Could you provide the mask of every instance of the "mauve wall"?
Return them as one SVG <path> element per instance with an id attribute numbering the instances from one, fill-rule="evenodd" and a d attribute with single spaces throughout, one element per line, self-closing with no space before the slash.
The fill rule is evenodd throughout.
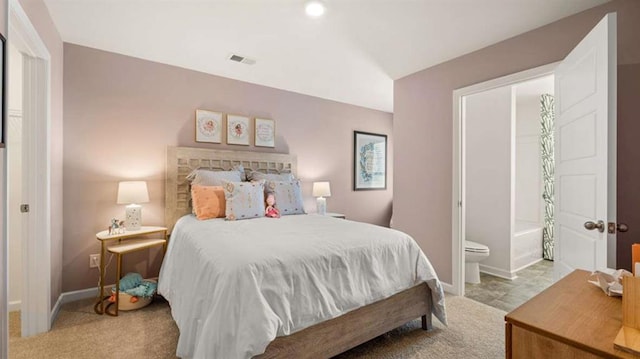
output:
<path id="1" fill-rule="evenodd" d="M 432 262 L 440 278 L 447 283 L 452 282 L 452 179 L 453 119 L 452 93 L 454 89 L 562 60 L 606 13 L 618 11 L 618 220 L 630 225 L 629 233 L 618 234 L 618 267 L 629 267 L 629 243 L 640 240 L 640 213 L 637 209 L 640 197 L 637 185 L 640 181 L 640 169 L 635 168 L 640 161 L 640 148 L 637 144 L 640 128 L 638 117 L 640 98 L 640 0 L 617 0 L 572 16 L 436 66 L 424 70 L 395 81 L 394 86 L 394 165 L 394 226 L 410 234 L 417 240 Z M 418 159 L 423 165 L 415 165 Z M 414 185 L 419 178 L 420 186 Z"/>
<path id="2" fill-rule="evenodd" d="M 388 190 L 352 192 L 352 174 L 353 130 L 360 130 L 389 135 L 389 158 L 392 158 L 392 114 L 210 75 L 71 44 L 64 44 L 65 125 L 64 130 L 64 241 L 63 291 L 68 291 L 97 286 L 98 270 L 88 268 L 88 255 L 100 252 L 95 233 L 106 228 L 111 217 L 123 218 L 124 205 L 116 205 L 117 181 L 129 179 L 140 179 L 148 181 L 151 202 L 143 206 L 143 223 L 147 225 L 164 225 L 164 187 L 166 147 L 172 145 L 241 150 L 290 153 L 298 157 L 298 175 L 304 182 L 303 193 L 307 210 L 315 212 L 315 199 L 311 197 L 311 183 L 316 180 L 327 180 L 331 182 L 332 195 L 327 201 L 329 211 L 345 213 L 350 219 L 388 226 L 391 213 L 393 165 L 389 162 Z M 194 142 L 194 113 L 197 108 L 251 116 L 262 116 L 276 120 L 276 149 L 241 146 L 204 144 Z M 150 254 L 130 254 L 125 259 L 125 269 L 156 275 L 159 259 L 156 250 Z M 107 283 L 113 283 L 115 269 L 112 263 Z"/>
<path id="3" fill-rule="evenodd" d="M 617 233 L 617 267 L 631 270 L 631 244 L 640 242 L 640 193 L 638 189 L 640 181 L 640 147 L 639 143 L 640 131 L 640 60 L 637 56 L 634 64 L 619 64 L 618 69 L 618 95 L 617 170 L 617 222 L 628 224 L 630 229 L 627 233 Z M 636 46 L 635 50 L 640 52 L 640 28 L 638 28 L 635 36 Z M 635 21 L 640 24 L 640 9 L 636 14 Z"/>

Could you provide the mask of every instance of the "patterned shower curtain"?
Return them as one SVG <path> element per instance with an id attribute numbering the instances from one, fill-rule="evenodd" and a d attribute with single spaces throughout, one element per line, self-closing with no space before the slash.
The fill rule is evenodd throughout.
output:
<path id="1" fill-rule="evenodd" d="M 553 133 L 555 115 L 554 110 L 554 96 L 544 93 L 541 97 L 541 153 L 543 176 L 543 199 L 545 203 L 544 212 L 543 245 L 543 258 L 549 260 L 553 260 L 554 234 L 554 171 L 555 167 L 554 156 L 554 131 Z"/>

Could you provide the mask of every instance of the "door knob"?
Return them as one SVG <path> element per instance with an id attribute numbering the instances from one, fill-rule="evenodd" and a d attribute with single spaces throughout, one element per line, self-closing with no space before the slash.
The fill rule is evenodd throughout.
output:
<path id="1" fill-rule="evenodd" d="M 627 232 L 628 230 L 628 225 L 627 225 L 623 223 L 609 222 L 608 225 L 608 233 L 613 234 L 615 234 L 617 230 L 617 232 Z"/>
<path id="2" fill-rule="evenodd" d="M 596 223 L 595 223 L 592 221 L 588 221 L 584 223 L 584 227 L 588 230 L 591 230 L 598 229 L 599 232 L 604 232 L 604 228 L 605 226 L 604 222 L 600 220 Z"/>

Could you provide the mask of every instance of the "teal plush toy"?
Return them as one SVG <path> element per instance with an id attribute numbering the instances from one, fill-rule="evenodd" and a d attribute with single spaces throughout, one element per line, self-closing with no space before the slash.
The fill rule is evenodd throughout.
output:
<path id="1" fill-rule="evenodd" d="M 128 294 L 132 296 L 131 301 L 133 303 L 137 302 L 138 297 L 148 298 L 153 296 L 157 289 L 157 282 L 145 281 L 139 273 L 128 273 L 123 277 L 121 278 L 119 287 L 120 291 Z M 112 294 L 109 300 L 115 303 L 115 288 L 112 289 Z"/>

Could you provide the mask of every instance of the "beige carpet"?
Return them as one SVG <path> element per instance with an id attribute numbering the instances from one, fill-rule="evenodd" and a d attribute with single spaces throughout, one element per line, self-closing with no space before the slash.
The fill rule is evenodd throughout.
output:
<path id="1" fill-rule="evenodd" d="M 91 358 L 174 358 L 178 332 L 166 302 L 158 300 L 142 310 L 121 313 L 119 317 L 100 316 L 93 313 L 91 301 L 87 300 L 64 305 L 50 332 L 29 338 L 19 338 L 18 315 L 10 315 L 9 359 L 32 358 L 70 358 L 74 359 Z M 339 359 L 366 358 L 396 359 L 403 358 L 436 358 L 440 359 L 455 358 L 504 358 L 504 312 L 466 298 L 448 296 L 446 300 L 449 326 L 445 327 L 434 319 L 435 329 L 429 332 L 421 331 L 419 321 L 415 321 L 340 355 Z"/>

